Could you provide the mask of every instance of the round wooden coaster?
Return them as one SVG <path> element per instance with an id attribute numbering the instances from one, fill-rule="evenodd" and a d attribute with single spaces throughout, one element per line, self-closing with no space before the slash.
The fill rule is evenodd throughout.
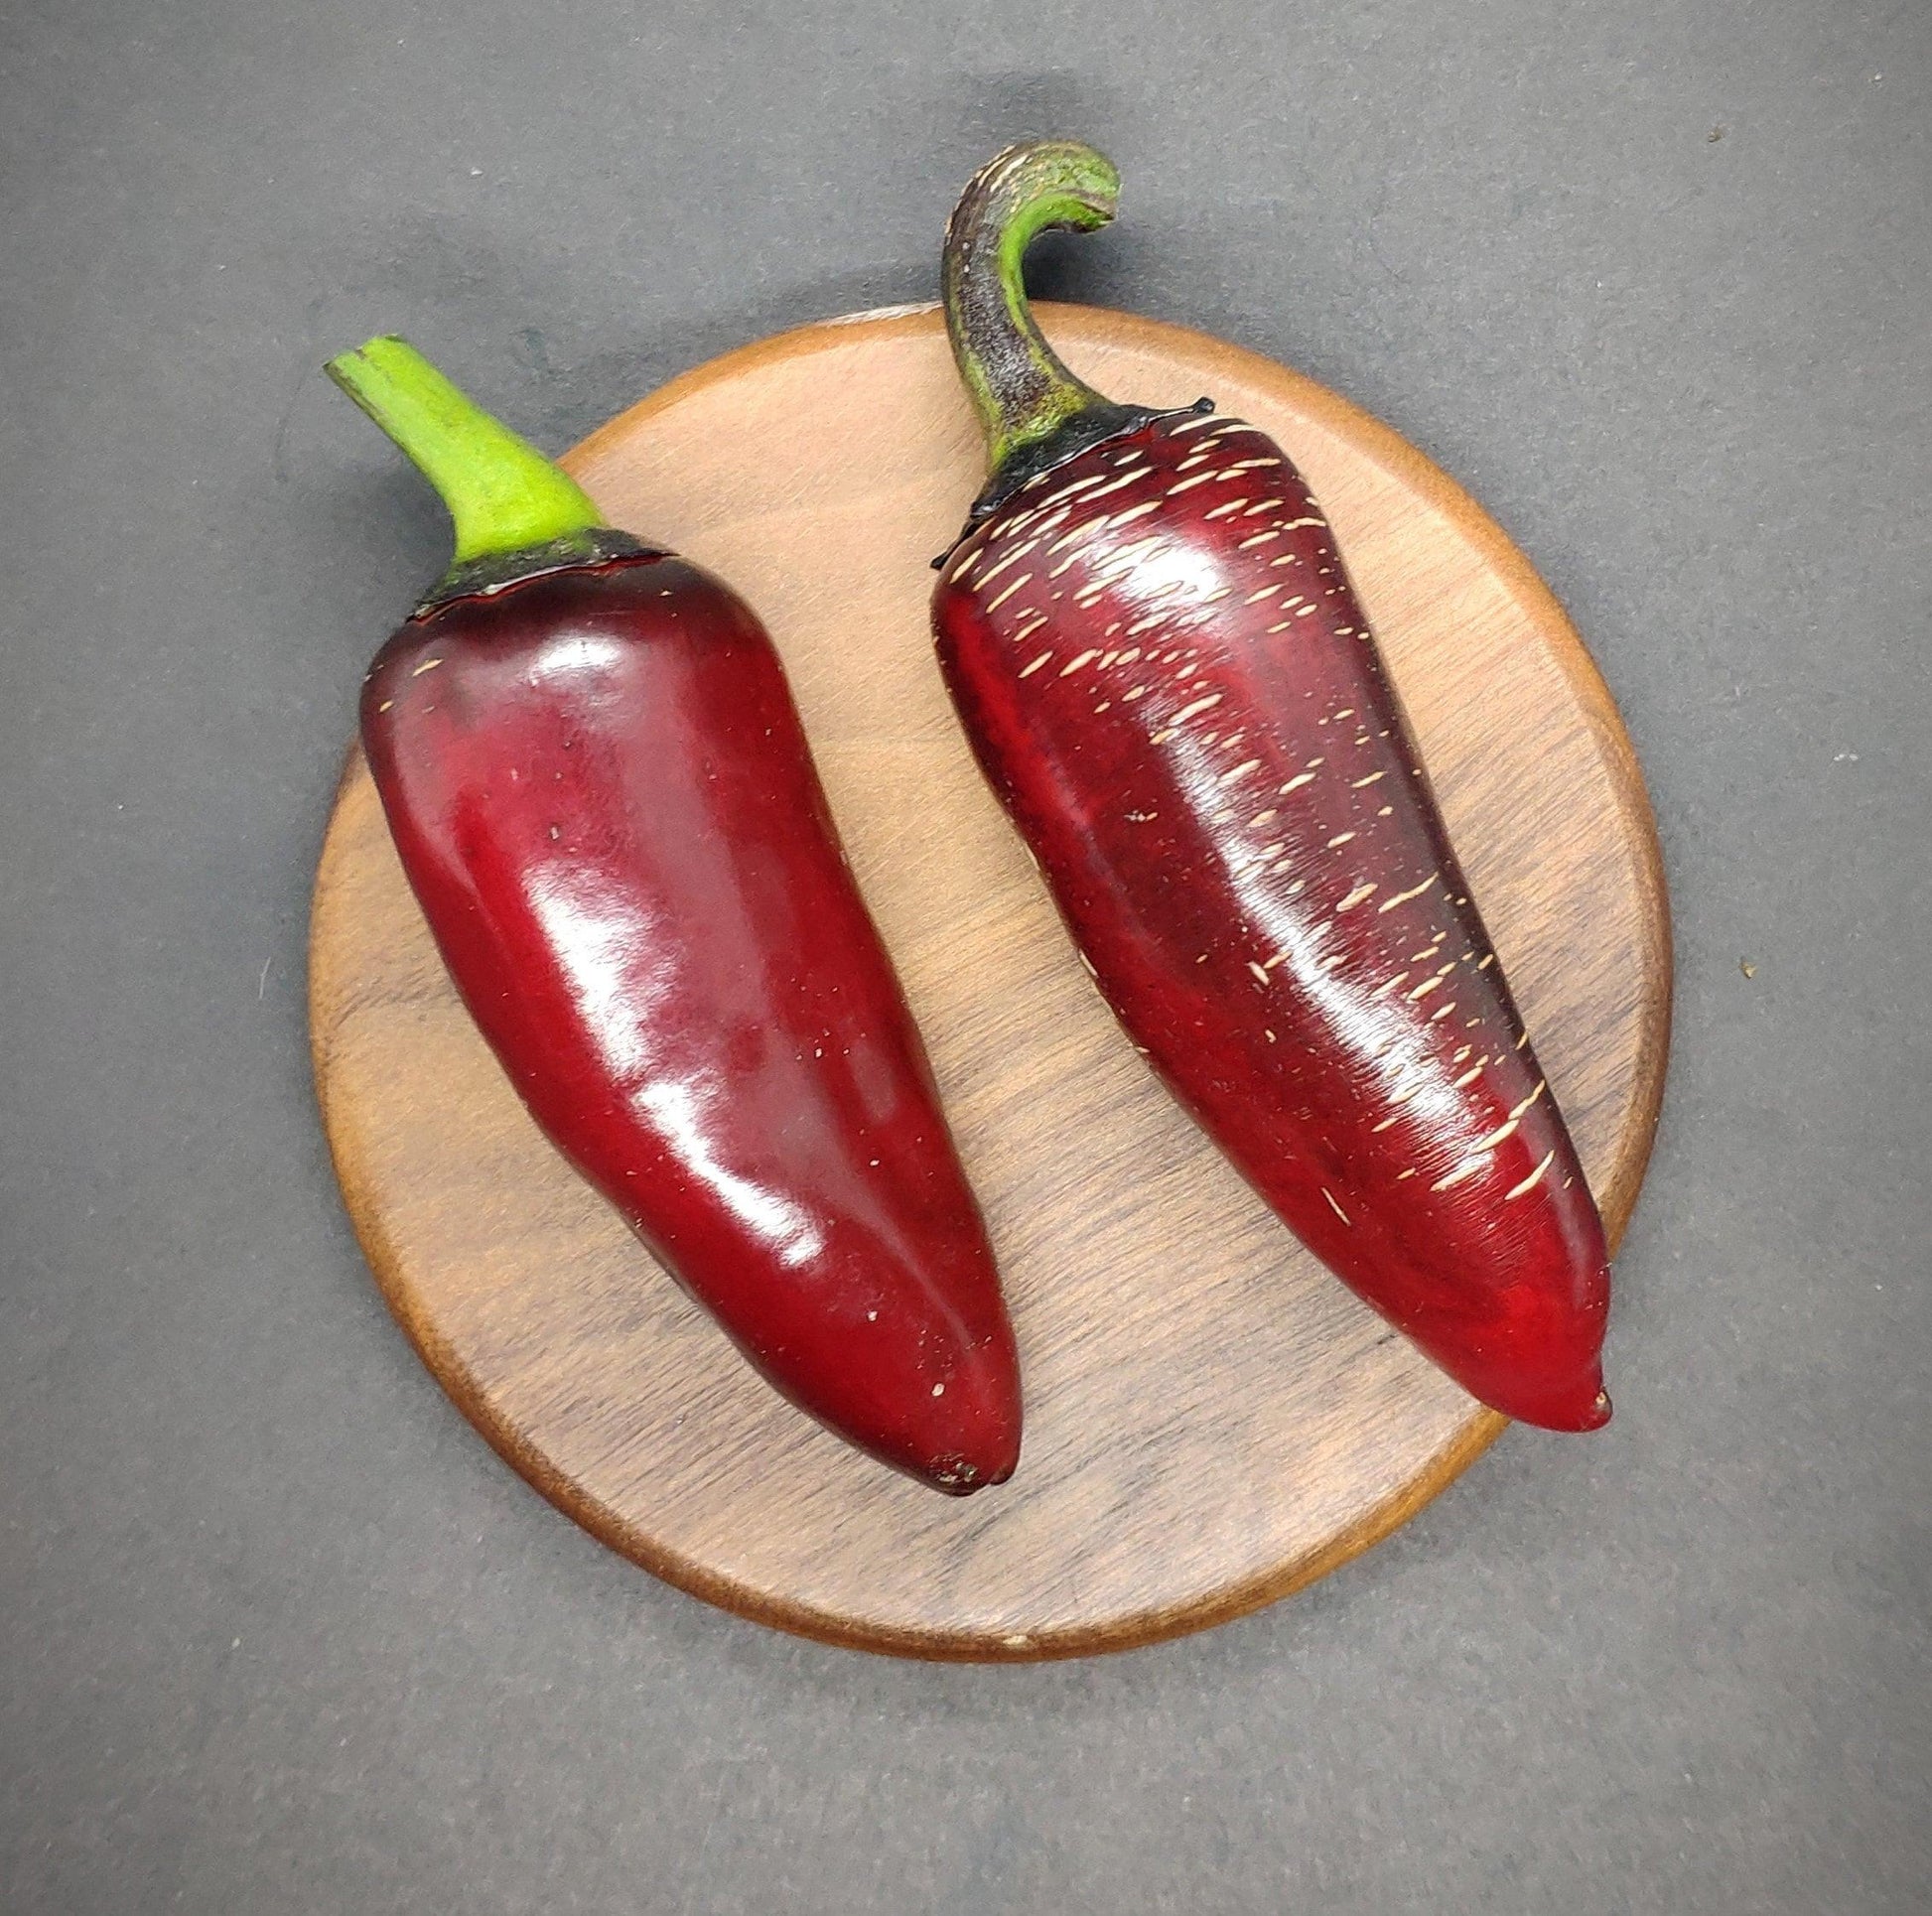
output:
<path id="1" fill-rule="evenodd" d="M 784 657 L 851 859 L 903 977 L 999 1253 L 1025 1364 L 1028 1433 L 1017 1478 L 961 1502 L 938 1496 L 850 1451 L 773 1395 L 541 1139 L 454 997 L 392 851 L 365 765 L 352 754 L 320 863 L 312 934 L 312 1030 L 322 1110 L 354 1226 L 395 1313 L 449 1394 L 519 1472 L 600 1538 L 680 1586 L 759 1620 L 872 1650 L 947 1658 L 1035 1658 L 1132 1646 L 1240 1614 L 1314 1578 L 1385 1535 L 1464 1468 L 1502 1427 L 1378 1321 L 1297 1246 L 1154 1081 L 1094 994 L 1023 851 L 972 765 L 931 659 L 927 561 L 949 542 L 982 479 L 982 452 L 934 311 L 919 309 L 813 326 L 724 357 L 680 379 L 597 433 L 566 462 L 618 524 L 671 545 L 730 579 L 763 615 Z M 1279 365 L 1185 330 L 1086 308 L 1042 308 L 1043 328 L 1078 373 L 1122 399 L 1176 406 L 1205 393 L 1279 437 L 1326 507 L 1418 732 L 1449 825 L 1613 1234 L 1620 1235 L 1646 1163 L 1661 1088 L 1671 988 L 1667 912 L 1652 820 L 1631 748 L 1606 690 L 1562 611 L 1499 529 L 1425 458 L 1355 407 Z"/>

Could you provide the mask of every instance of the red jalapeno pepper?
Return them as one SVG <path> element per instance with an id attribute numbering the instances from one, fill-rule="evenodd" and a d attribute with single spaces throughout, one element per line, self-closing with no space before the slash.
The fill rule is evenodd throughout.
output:
<path id="1" fill-rule="evenodd" d="M 941 666 L 981 766 L 1028 844 L 1098 986 L 1127 1031 L 1182 1103 L 1297 1235 L 1341 1279 L 1476 1397 L 1512 1417 L 1558 1430 L 1592 1430 L 1610 1416 L 1598 1361 L 1609 1293 L 1605 1236 L 1575 1151 L 1503 978 L 1327 522 L 1292 462 L 1266 433 L 1201 406 L 1177 413 L 1117 406 L 1074 379 L 1047 346 L 1026 306 L 1020 261 L 1031 236 L 1049 224 L 1091 230 L 1113 216 L 1119 178 L 1101 155 L 1073 143 L 1042 143 L 1003 153 L 968 186 L 947 232 L 943 294 L 955 357 L 988 434 L 994 476 L 939 576 L 932 609 Z"/>
<path id="2" fill-rule="evenodd" d="M 1018 1459 L 1020 1400 L 1016 1351 L 981 1217 L 955 1154 L 916 1029 L 841 849 L 774 647 L 751 609 L 702 569 L 609 528 L 570 479 L 473 405 L 402 341 L 376 339 L 328 369 L 438 486 L 456 523 L 456 565 L 378 654 L 361 693 L 361 737 L 399 855 L 457 990 L 539 1126 L 779 1392 L 856 1445 L 940 1489 L 959 1494 L 1008 1477 Z"/>

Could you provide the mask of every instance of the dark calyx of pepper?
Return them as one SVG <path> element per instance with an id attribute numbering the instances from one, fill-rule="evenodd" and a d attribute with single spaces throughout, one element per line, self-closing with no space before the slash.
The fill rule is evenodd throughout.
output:
<path id="1" fill-rule="evenodd" d="M 953 354 L 987 437 L 992 478 L 971 508 L 962 537 L 1033 479 L 1101 443 L 1134 432 L 1162 416 L 1214 410 L 1206 397 L 1189 408 L 1162 409 L 1114 403 L 1074 376 L 1046 342 L 1031 310 L 1024 286 L 1023 257 L 1034 237 L 1048 229 L 1091 231 L 1111 221 L 1118 207 L 1119 176 L 1111 161 L 1081 142 L 1052 141 L 1015 145 L 988 162 L 966 187 L 949 220 L 942 260 L 942 299 Z"/>
<path id="2" fill-rule="evenodd" d="M 461 597 L 486 596 L 545 573 L 665 556 L 663 551 L 605 524 L 588 494 L 538 451 L 480 408 L 406 341 L 387 335 L 328 361 L 327 372 L 410 459 L 441 495 L 454 522 L 454 555 L 449 569 L 413 611 L 419 617 Z"/>

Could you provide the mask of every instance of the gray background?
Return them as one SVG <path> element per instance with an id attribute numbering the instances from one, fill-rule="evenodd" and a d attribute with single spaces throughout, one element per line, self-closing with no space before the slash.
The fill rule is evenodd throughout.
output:
<path id="1" fill-rule="evenodd" d="M 0 1908 L 11 1911 L 744 1911 L 1907 1912 L 1928 1889 L 1927 1154 L 1927 493 L 1932 490 L 1932 9 L 1847 0 L 1021 5 L 539 6 L 495 0 L 13 0 L 0 24 Z M 1308 1593 L 1204 1637 L 1089 1664 L 990 1671 L 896 1664 L 790 1640 L 704 1608 L 610 1556 L 520 1484 L 462 1424 L 387 1319 L 343 1217 L 311 1101 L 303 998 L 305 897 L 362 664 L 445 547 L 431 498 L 315 370 L 330 350 L 399 328 L 552 449 L 713 352 L 810 316 L 927 296 L 950 197 L 997 142 L 1077 131 L 1112 151 L 1129 183 L 1119 229 L 1041 248 L 1038 287 L 1183 321 L 1292 361 L 1388 418 L 1485 500 L 1572 609 L 1621 701 L 1655 792 L 1677 910 L 1680 1011 L 1665 1121 L 1613 1315 L 1614 1427 L 1587 1442 L 1515 1433 L 1406 1531 Z"/>

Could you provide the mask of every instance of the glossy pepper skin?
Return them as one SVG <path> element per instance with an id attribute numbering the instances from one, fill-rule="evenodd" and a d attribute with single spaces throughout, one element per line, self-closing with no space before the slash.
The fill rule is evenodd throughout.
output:
<path id="1" fill-rule="evenodd" d="M 686 561 L 601 530 L 583 540 L 512 553 L 435 595 L 383 646 L 362 689 L 361 737 L 401 860 L 460 995 L 541 1129 L 783 1395 L 861 1448 L 940 1489 L 962 1494 L 1012 1473 L 1021 1436 L 1017 1356 L 981 1218 L 954 1151 L 914 1024 L 843 855 L 776 653 L 759 619 L 723 583 Z"/>
<path id="2" fill-rule="evenodd" d="M 1027 448 L 943 564 L 932 607 L 940 664 L 981 766 L 1029 846 L 1102 996 L 1175 1095 L 1296 1234 L 1358 1294 L 1475 1396 L 1508 1416 L 1561 1431 L 1592 1430 L 1609 1417 L 1598 1358 L 1608 1300 L 1608 1257 L 1597 1211 L 1453 852 L 1329 527 L 1299 472 L 1266 433 L 1207 411 L 1129 413 L 1102 406 Z M 964 223 L 1024 219 L 1029 197 L 1074 168 L 1109 212 L 1111 170 L 1087 149 L 1052 147 L 1001 156 L 969 191 Z M 970 353 L 974 291 L 958 284 L 970 261 L 949 258 L 956 349 Z M 948 248 L 970 247 L 958 214 Z"/>

